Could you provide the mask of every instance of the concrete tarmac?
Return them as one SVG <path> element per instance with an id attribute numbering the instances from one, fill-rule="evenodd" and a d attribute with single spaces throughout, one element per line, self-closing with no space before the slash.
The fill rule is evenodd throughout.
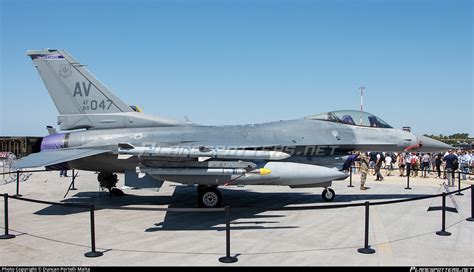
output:
<path id="1" fill-rule="evenodd" d="M 337 195 L 335 200 L 329 204 L 321 199 L 322 188 L 298 189 L 275 186 L 220 187 L 226 205 L 231 206 L 231 256 L 238 256 L 238 262 L 233 264 L 222 264 L 217 260 L 225 254 L 225 214 L 221 212 L 205 213 L 187 213 L 155 211 L 151 208 L 182 208 L 195 207 L 196 193 L 195 187 L 166 182 L 159 192 L 125 189 L 125 197 L 112 197 L 100 191 L 94 172 L 80 171 L 75 184 L 78 190 L 69 192 L 67 197 L 63 198 L 72 178 L 60 178 L 58 172 L 35 173 L 26 181 L 20 183 L 20 193 L 27 198 L 59 202 L 95 203 L 96 207 L 95 215 L 96 241 L 97 250 L 105 253 L 101 258 L 87 258 L 83 255 L 90 250 L 90 226 L 88 209 L 64 207 L 39 204 L 9 199 L 9 232 L 18 236 L 12 240 L 0 240 L 0 265 L 5 266 L 224 266 L 232 265 L 245 266 L 474 266 L 474 222 L 465 221 L 471 214 L 471 190 L 464 191 L 464 196 L 452 196 L 459 209 L 458 213 L 446 212 L 446 229 L 453 235 L 445 237 L 434 234 L 441 229 L 441 211 L 427 211 L 429 206 L 441 206 L 441 198 L 370 207 L 369 245 L 377 252 L 371 255 L 360 254 L 356 250 L 364 246 L 364 207 L 315 210 L 277 210 L 283 207 L 371 202 L 430 195 L 442 192 L 440 184 L 445 181 L 433 178 L 412 178 L 410 184 L 413 190 L 405 190 L 407 179 L 396 176 L 387 177 L 381 183 L 370 176 L 366 184 L 370 189 L 366 191 L 359 190 L 359 175 L 354 175 L 354 188 L 347 187 L 349 180 L 334 182 L 333 187 Z M 16 194 L 16 183 L 0 185 L 0 193 Z M 3 198 L 0 205 L 0 232 L 4 232 Z M 473 181 L 467 180 L 462 183 L 463 188 L 471 185 Z M 119 175 L 119 186 L 123 186 L 123 175 Z M 454 206 L 448 196 L 447 205 Z"/>

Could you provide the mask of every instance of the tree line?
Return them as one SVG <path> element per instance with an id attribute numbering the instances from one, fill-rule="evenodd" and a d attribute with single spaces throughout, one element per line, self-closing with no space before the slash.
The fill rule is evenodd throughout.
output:
<path id="1" fill-rule="evenodd" d="M 474 142 L 474 138 L 470 138 L 468 133 L 454 133 L 456 134 L 449 135 L 445 135 L 441 134 L 437 135 L 432 135 L 424 134 L 424 136 L 449 144 L 455 144 L 466 143 L 471 144 Z"/>

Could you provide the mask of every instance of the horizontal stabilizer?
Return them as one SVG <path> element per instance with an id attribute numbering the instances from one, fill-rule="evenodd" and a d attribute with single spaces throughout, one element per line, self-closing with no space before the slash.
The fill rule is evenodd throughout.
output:
<path id="1" fill-rule="evenodd" d="M 53 135 L 58 133 L 57 132 L 56 129 L 51 126 L 47 126 L 47 130 L 49 135 Z"/>
<path id="2" fill-rule="evenodd" d="M 38 153 L 31 154 L 21 159 L 13 165 L 18 168 L 30 168 L 48 166 L 70 161 L 91 156 L 100 154 L 110 152 L 109 150 L 95 149 L 59 149 L 53 150 L 42 151 Z"/>

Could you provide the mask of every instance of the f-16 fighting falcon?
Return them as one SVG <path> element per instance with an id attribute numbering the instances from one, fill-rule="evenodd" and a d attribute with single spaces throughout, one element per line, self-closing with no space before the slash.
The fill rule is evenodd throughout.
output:
<path id="1" fill-rule="evenodd" d="M 340 170 L 350 151 L 376 151 L 397 152 L 412 150 L 427 152 L 450 149 L 448 145 L 423 136 L 418 136 L 410 132 L 395 129 L 375 115 L 360 111 L 335 111 L 305 117 L 300 119 L 248 125 L 220 126 L 208 126 L 192 123 L 187 117 L 184 122 L 145 114 L 137 107 L 126 104 L 100 82 L 80 63 L 65 51 L 48 49 L 28 52 L 59 112 L 58 123 L 63 134 L 54 132 L 42 139 L 41 150 L 22 159 L 16 164 L 16 168 L 46 167 L 54 170 L 79 169 L 99 172 L 98 179 L 101 186 L 116 191 L 117 173 L 124 173 L 126 186 L 158 190 L 165 180 L 190 185 L 197 185 L 198 203 L 200 207 L 216 207 L 222 205 L 223 198 L 217 186 L 240 185 L 281 185 L 296 188 L 322 187 L 322 198 L 330 202 L 336 195 L 330 187 L 333 180 L 344 180 L 348 175 Z"/>

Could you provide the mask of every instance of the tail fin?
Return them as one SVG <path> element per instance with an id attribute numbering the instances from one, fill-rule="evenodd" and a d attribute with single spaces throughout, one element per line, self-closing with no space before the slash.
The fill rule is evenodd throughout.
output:
<path id="1" fill-rule="evenodd" d="M 59 112 L 58 121 L 61 130 L 122 128 L 143 127 L 178 126 L 185 124 L 176 120 L 155 116 L 151 116 L 143 113 L 138 108 L 134 109 L 123 102 L 101 83 L 85 68 L 64 50 L 41 50 L 39 51 L 27 51 L 27 55 L 30 56 L 37 69 Z"/>
<path id="2" fill-rule="evenodd" d="M 48 91 L 51 96 L 60 115 L 81 114 L 98 114 L 128 112 L 134 112 L 131 108 L 117 97 L 106 87 L 101 83 L 81 64 L 77 61 L 64 50 L 36 50 L 34 51 L 27 51 L 27 55 L 31 58 L 37 69 Z"/>

